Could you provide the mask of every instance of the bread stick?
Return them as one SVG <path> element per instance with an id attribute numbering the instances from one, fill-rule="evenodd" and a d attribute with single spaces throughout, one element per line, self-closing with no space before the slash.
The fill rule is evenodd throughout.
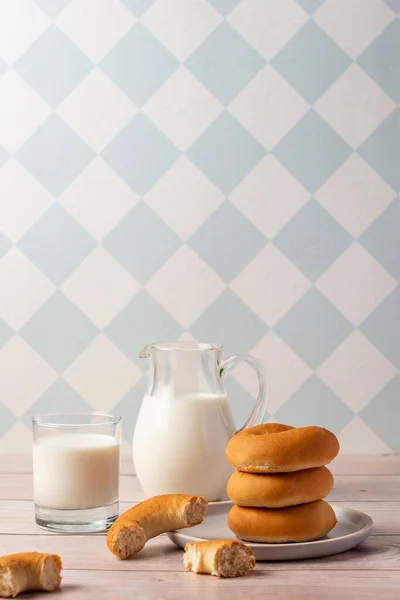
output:
<path id="1" fill-rule="evenodd" d="M 220 577 L 236 577 L 246 575 L 249 571 L 255 567 L 256 562 L 253 552 L 245 544 L 232 540 L 209 540 L 211 541 L 194 542 L 186 544 L 183 558 L 185 567 L 196 573 L 206 573 Z"/>
<path id="2" fill-rule="evenodd" d="M 202 522 L 207 508 L 207 498 L 200 496 L 193 496 L 182 494 L 170 494 L 153 497 L 138 504 L 119 516 L 110 529 L 107 536 L 107 544 L 110 551 L 120 559 L 125 559 L 142 550 L 147 540 L 160 534 L 182 528 L 195 526 Z"/>
<path id="3" fill-rule="evenodd" d="M 38 552 L 24 552 L 5 556 L 0 558 L 0 597 L 5 598 L 14 597 L 23 592 L 41 590 L 50 592 L 60 587 L 62 562 L 58 555 L 40 553 Z"/>

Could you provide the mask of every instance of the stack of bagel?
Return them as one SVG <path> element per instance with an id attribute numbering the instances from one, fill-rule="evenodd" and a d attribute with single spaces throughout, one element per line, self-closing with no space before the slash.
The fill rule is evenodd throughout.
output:
<path id="1" fill-rule="evenodd" d="M 228 515 L 228 526 L 240 538 L 246 541 L 269 543 L 304 542 L 319 539 L 328 533 L 336 524 L 335 513 L 329 504 L 323 500 L 333 488 L 333 476 L 325 466 L 333 460 L 339 451 L 339 444 L 335 435 L 326 429 L 314 426 L 297 428 L 277 423 L 271 423 L 248 428 L 237 433 L 228 444 L 226 452 L 227 459 L 236 469 L 228 482 L 227 491 L 229 497 L 234 504 Z"/>

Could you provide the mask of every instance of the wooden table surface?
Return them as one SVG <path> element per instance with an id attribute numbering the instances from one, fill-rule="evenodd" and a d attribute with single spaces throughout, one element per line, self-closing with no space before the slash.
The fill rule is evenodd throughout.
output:
<path id="1" fill-rule="evenodd" d="M 106 546 L 104 534 L 74 535 L 47 533 L 36 526 L 33 512 L 31 461 L 30 456 L 12 455 L 0 455 L 0 555 L 24 551 L 40 551 L 60 554 L 64 564 L 62 589 L 53 597 L 62 600 L 117 600 L 121 599 L 158 600 L 200 600 L 257 598 L 296 599 L 349 599 L 400 600 L 400 456 L 339 456 L 331 466 L 335 479 L 335 487 L 328 499 L 340 505 L 362 510 L 371 516 L 374 521 L 373 533 L 362 545 L 348 552 L 330 557 L 303 561 L 258 563 L 254 572 L 243 578 L 222 580 L 211 576 L 194 574 L 183 569 L 182 551 L 174 546 L 165 535 L 148 542 L 144 551 L 130 560 L 120 561 L 110 554 Z M 129 459 L 123 459 L 121 482 L 121 511 L 144 498 Z M 52 594 L 27 594 L 22 598 L 53 598 Z"/>

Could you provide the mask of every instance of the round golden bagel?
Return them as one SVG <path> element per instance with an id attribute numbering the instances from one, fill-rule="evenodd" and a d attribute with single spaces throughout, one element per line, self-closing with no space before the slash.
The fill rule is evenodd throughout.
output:
<path id="1" fill-rule="evenodd" d="M 305 542 L 319 539 L 328 533 L 336 524 L 336 516 L 331 506 L 322 499 L 311 503 L 285 508 L 270 509 L 266 508 L 252 508 L 233 506 L 228 515 L 228 526 L 241 540 L 263 543 L 274 543 Z"/>
<path id="2" fill-rule="evenodd" d="M 333 477 L 330 471 L 325 467 L 318 467 L 310 469 L 288 473 L 258 474 L 235 471 L 230 478 L 227 485 L 227 493 L 231 501 L 239 506 L 252 507 L 277 508 L 286 507 L 313 502 L 327 496 L 333 487 Z"/>
<path id="3" fill-rule="evenodd" d="M 233 436 L 228 443 L 226 450 L 226 458 L 237 470 L 253 473 L 281 473 L 297 471 L 322 466 L 331 462 L 339 452 L 339 444 L 337 438 L 332 432 L 320 427 L 312 426 L 296 428 L 286 425 L 275 423 L 269 423 L 255 426 L 240 431 Z"/>

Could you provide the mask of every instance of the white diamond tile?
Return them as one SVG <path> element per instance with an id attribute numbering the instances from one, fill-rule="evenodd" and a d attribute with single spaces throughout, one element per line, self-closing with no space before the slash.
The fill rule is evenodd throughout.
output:
<path id="1" fill-rule="evenodd" d="M 231 288 L 272 328 L 297 302 L 311 286 L 311 283 L 271 242 L 247 265 L 231 283 Z"/>
<path id="2" fill-rule="evenodd" d="M 50 386 L 57 378 L 57 374 L 51 366 L 44 360 L 23 340 L 18 336 L 14 336 L 11 340 L 0 352 L 0 396 L 5 406 L 18 417 L 21 417 Z"/>
<path id="3" fill-rule="evenodd" d="M 360 411 L 395 375 L 397 371 L 393 364 L 386 359 L 359 331 L 354 331 L 345 340 L 323 364 L 318 369 L 318 376 L 355 412 Z"/>
<path id="4" fill-rule="evenodd" d="M 146 286 L 147 291 L 185 328 L 189 328 L 205 309 L 218 297 L 225 287 L 224 283 L 208 265 L 188 246 L 183 245 L 169 261 L 163 266 Z"/>
<path id="5" fill-rule="evenodd" d="M 16 248 L 12 248 L 3 258 L 0 262 L 0 315 L 9 326 L 16 331 L 20 329 L 28 320 L 50 297 L 57 287 L 46 277 Z"/>
<path id="6" fill-rule="evenodd" d="M 64 283 L 61 288 L 62 292 L 100 329 L 104 328 L 128 303 L 141 288 L 134 278 L 102 247 L 97 247 L 78 267 Z"/>
<path id="7" fill-rule="evenodd" d="M 327 0 L 314 15 L 314 19 L 353 59 L 357 58 L 384 29 L 393 19 L 393 13 L 387 5 L 381 0 L 331 0 Z"/>
<path id="8" fill-rule="evenodd" d="M 193 143 L 219 115 L 224 110 L 220 102 L 183 66 L 178 69 L 150 99 L 142 110 L 167 136 L 177 147 L 183 151 L 189 148 Z"/>
<path id="9" fill-rule="evenodd" d="M 387 117 L 397 106 L 382 89 L 357 65 L 353 64 L 342 76 L 338 78 L 322 97 L 321 96 L 315 105 L 315 109 L 353 148 L 357 148 Z"/>
<path id="10" fill-rule="evenodd" d="M 26 52 L 33 42 L 43 33 L 51 20 L 37 6 L 33 0 L 2 0 L 0 3 L 0 57 L 4 59 L 7 63 L 11 65 Z"/>
<path id="11" fill-rule="evenodd" d="M 395 192 L 359 155 L 354 153 L 349 158 L 327 181 L 314 195 L 324 207 L 352 236 L 357 237 L 374 221 L 396 196 Z"/>
<path id="12" fill-rule="evenodd" d="M 356 242 L 349 247 L 323 275 L 315 285 L 345 317 L 357 327 L 396 286 L 396 280 L 384 269 L 379 264 L 362 246 Z"/>
<path id="13" fill-rule="evenodd" d="M 64 372 L 63 377 L 76 391 L 89 401 L 92 406 L 98 410 L 110 410 L 137 382 L 142 376 L 142 372 L 107 338 L 101 333 L 91 343 Z"/>
<path id="14" fill-rule="evenodd" d="M 137 108 L 129 98 L 99 69 L 94 69 L 83 81 L 65 100 L 57 110 L 58 115 L 97 152 L 100 152 L 137 112 Z"/>
<path id="15" fill-rule="evenodd" d="M 311 369 L 300 358 L 274 331 L 269 331 L 259 343 L 253 348 L 251 352 L 263 365 L 267 379 L 268 386 L 270 390 L 270 396 L 267 410 L 270 415 L 275 414 L 284 403 L 305 383 L 312 373 Z"/>
<path id="16" fill-rule="evenodd" d="M 293 0 L 270 0 L 266 1 L 254 0 L 242 0 L 227 18 L 228 22 L 254 47 L 267 59 L 272 58 L 300 28 L 308 19 L 307 13 Z"/>
<path id="17" fill-rule="evenodd" d="M 52 112 L 51 108 L 14 70 L 9 70 L 4 76 L 0 78 L 0 144 L 11 154 L 15 153 L 36 131 L 40 126 Z"/>
<path id="18" fill-rule="evenodd" d="M 235 99 L 229 107 L 230 111 L 268 150 L 272 149 L 309 109 L 309 105 L 283 77 L 274 69 L 268 65 L 257 74 L 254 78 Z"/>
<path id="19" fill-rule="evenodd" d="M 20 454 L 31 454 L 32 450 L 32 433 L 22 422 L 18 421 L 11 428 L 0 440 L 0 452 Z"/>
<path id="20" fill-rule="evenodd" d="M 119 0 L 84 0 L 72 0 L 55 20 L 58 27 L 94 62 L 99 62 L 128 31 L 137 20 L 131 11 Z"/>
<path id="21" fill-rule="evenodd" d="M 392 452 L 384 441 L 360 418 L 356 416 L 341 431 L 338 436 L 340 447 L 341 454 L 388 454 Z"/>
<path id="22" fill-rule="evenodd" d="M 158 181 L 146 195 L 145 200 L 162 219 L 185 241 L 202 225 L 209 216 L 224 201 L 224 195 L 195 165 L 183 155 Z"/>
<path id="23" fill-rule="evenodd" d="M 10 158 L 0 171 L 0 231 L 4 233 L 10 240 L 16 243 L 23 235 L 39 218 L 53 202 L 53 198 L 49 192 L 15 160 Z"/>
<path id="24" fill-rule="evenodd" d="M 189 341 L 196 342 L 197 340 L 187 331 L 185 331 L 178 339 L 181 341 Z"/>
<path id="25" fill-rule="evenodd" d="M 269 153 L 234 190 L 230 195 L 231 200 L 237 208 L 241 210 L 252 223 L 256 226 L 270 239 L 274 238 L 279 232 L 306 203 L 309 198 L 309 193 L 285 168 L 273 155 Z"/>
<path id="26" fill-rule="evenodd" d="M 59 203 L 98 241 L 102 241 L 108 234 L 123 218 L 138 201 L 138 197 L 131 189 L 102 158 L 96 157 L 73 181 L 59 199 Z"/>
<path id="27" fill-rule="evenodd" d="M 207 0 L 198 0 L 191 2 L 184 0 L 158 0 L 142 17 L 142 21 L 149 30 L 181 61 L 185 61 L 219 24 L 223 19 Z"/>

